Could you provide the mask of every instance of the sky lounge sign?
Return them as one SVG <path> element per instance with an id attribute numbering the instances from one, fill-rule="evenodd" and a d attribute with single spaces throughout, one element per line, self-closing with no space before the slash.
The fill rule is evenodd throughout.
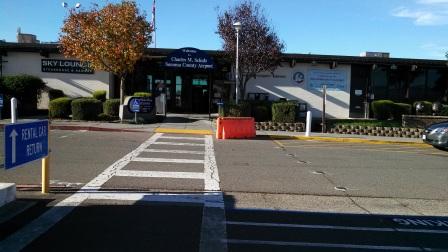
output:
<path id="1" fill-rule="evenodd" d="M 91 67 L 89 62 L 85 62 L 74 60 L 70 60 L 48 59 L 42 59 L 41 62 L 41 71 L 43 72 L 62 73 L 67 73 L 88 74 L 92 74 L 95 72 L 94 71 Z"/>
<path id="2" fill-rule="evenodd" d="M 202 69 L 203 70 L 209 70 L 214 69 L 214 63 L 212 59 L 204 52 L 198 49 L 194 48 L 182 48 L 172 52 L 165 60 L 165 67 L 170 68 L 177 68 L 198 70 Z"/>

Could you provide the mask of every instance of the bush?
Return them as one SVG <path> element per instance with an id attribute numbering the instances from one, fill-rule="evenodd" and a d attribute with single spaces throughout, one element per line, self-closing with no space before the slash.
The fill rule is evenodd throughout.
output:
<path id="1" fill-rule="evenodd" d="M 269 107 L 262 105 L 254 105 L 256 106 L 252 107 L 252 115 L 257 123 L 258 122 L 270 121 L 270 107 Z"/>
<path id="2" fill-rule="evenodd" d="M 92 93 L 92 97 L 102 102 L 104 102 L 106 100 L 106 96 L 107 92 L 106 90 L 97 90 Z"/>
<path id="3" fill-rule="evenodd" d="M 443 116 L 448 116 L 448 106 L 444 105 L 441 110 L 440 115 Z"/>
<path id="4" fill-rule="evenodd" d="M 392 107 L 394 103 L 392 101 L 388 100 L 378 100 L 372 102 L 372 110 L 376 119 L 381 120 L 386 120 L 390 118 L 392 114 Z"/>
<path id="5" fill-rule="evenodd" d="M 97 118 L 100 121 L 112 121 L 120 119 L 117 117 L 119 116 L 112 116 L 104 113 L 100 113 Z"/>
<path id="6" fill-rule="evenodd" d="M 412 111 L 412 105 L 404 103 L 393 103 L 391 107 L 391 113 L 394 120 L 402 120 L 402 115 L 410 115 Z"/>
<path id="7" fill-rule="evenodd" d="M 421 103 L 423 106 L 423 110 L 417 114 L 421 115 L 432 115 L 432 102 L 426 101 L 417 101 L 413 103 L 413 110 L 417 115 L 416 109 L 416 105 L 419 103 Z"/>
<path id="8" fill-rule="evenodd" d="M 49 114 L 50 118 L 69 118 L 69 117 L 71 113 L 71 107 L 72 99 L 67 97 L 61 97 L 50 101 L 49 106 Z"/>
<path id="9" fill-rule="evenodd" d="M 10 97 L 14 97 L 18 99 L 19 104 L 18 109 L 20 114 L 24 115 L 28 115 L 33 114 L 37 111 L 37 102 L 40 97 L 41 93 L 45 87 L 45 83 L 38 77 L 33 76 L 29 75 L 18 75 L 14 76 L 5 76 L 2 78 L 2 82 L 0 90 L 2 93 Z"/>
<path id="10" fill-rule="evenodd" d="M 121 99 L 108 99 L 110 100 L 106 100 L 103 104 L 103 110 L 104 114 L 115 117 L 120 115 L 119 114 L 120 100 Z"/>
<path id="11" fill-rule="evenodd" d="M 152 97 L 152 94 L 148 92 L 136 92 L 132 95 L 134 96 L 139 97 Z"/>
<path id="12" fill-rule="evenodd" d="M 65 95 L 63 91 L 58 89 L 50 89 L 48 92 L 49 100 L 51 101 L 58 98 L 65 97 Z"/>
<path id="13" fill-rule="evenodd" d="M 80 98 L 72 101 L 71 107 L 72 109 L 72 119 L 75 120 L 96 120 L 99 114 L 101 113 L 102 105 L 101 101 L 98 100 L 93 98 Z"/>
<path id="14" fill-rule="evenodd" d="M 245 101 L 242 101 L 238 104 L 225 104 L 225 116 L 230 117 L 250 117 L 251 115 L 250 105 L 249 103 Z"/>
<path id="15" fill-rule="evenodd" d="M 272 106 L 272 121 L 274 122 L 291 123 L 295 122 L 296 112 L 296 106 L 294 103 L 288 102 L 281 102 L 279 103 L 274 103 Z"/>

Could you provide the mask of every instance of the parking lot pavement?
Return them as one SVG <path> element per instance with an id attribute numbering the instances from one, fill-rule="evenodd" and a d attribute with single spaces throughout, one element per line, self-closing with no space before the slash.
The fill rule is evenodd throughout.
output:
<path id="1" fill-rule="evenodd" d="M 226 210 L 227 221 L 226 219 L 228 239 L 227 239 L 229 251 L 307 251 L 318 252 L 342 251 L 346 252 L 389 251 L 448 251 L 448 218 L 442 217 L 399 216 L 377 215 L 338 214 L 303 212 L 231 209 Z"/>

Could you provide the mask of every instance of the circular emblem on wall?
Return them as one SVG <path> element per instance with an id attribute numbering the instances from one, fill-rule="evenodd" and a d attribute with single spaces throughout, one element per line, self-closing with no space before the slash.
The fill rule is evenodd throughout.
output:
<path id="1" fill-rule="evenodd" d="M 301 72 L 296 72 L 295 74 L 294 72 L 293 79 L 296 83 L 300 84 L 304 82 L 305 78 L 304 74 Z"/>

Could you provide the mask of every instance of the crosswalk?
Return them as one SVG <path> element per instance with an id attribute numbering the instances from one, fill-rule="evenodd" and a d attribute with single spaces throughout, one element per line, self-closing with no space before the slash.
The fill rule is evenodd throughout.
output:
<path id="1" fill-rule="evenodd" d="M 200 251 L 209 251 L 213 249 L 217 251 L 226 251 L 222 241 L 225 237 L 225 220 L 223 196 L 220 191 L 219 178 L 214 152 L 212 135 L 200 136 L 184 136 L 156 133 L 137 148 L 114 163 L 74 194 L 61 201 L 45 213 L 17 232 L 0 242 L 0 247 L 6 249 L 5 251 L 19 251 L 46 232 L 86 200 L 104 200 L 143 201 L 187 203 L 203 204 L 202 228 L 200 246 Z M 118 177 L 127 178 L 127 183 L 132 183 L 132 179 L 139 178 L 179 179 L 186 180 L 197 180 L 202 181 L 203 187 L 195 191 L 176 193 L 150 192 L 128 192 L 108 190 L 104 191 L 103 185 Z M 190 164 L 203 165 L 202 172 L 194 171 L 153 170 L 150 168 L 159 163 L 176 164 L 177 169 Z M 136 170 L 128 167 L 135 167 L 136 163 L 141 169 Z M 144 157 L 145 153 L 155 155 L 151 157 Z M 184 158 L 176 158 L 177 154 L 182 154 Z M 163 157 L 163 154 L 169 154 L 170 157 Z"/>

